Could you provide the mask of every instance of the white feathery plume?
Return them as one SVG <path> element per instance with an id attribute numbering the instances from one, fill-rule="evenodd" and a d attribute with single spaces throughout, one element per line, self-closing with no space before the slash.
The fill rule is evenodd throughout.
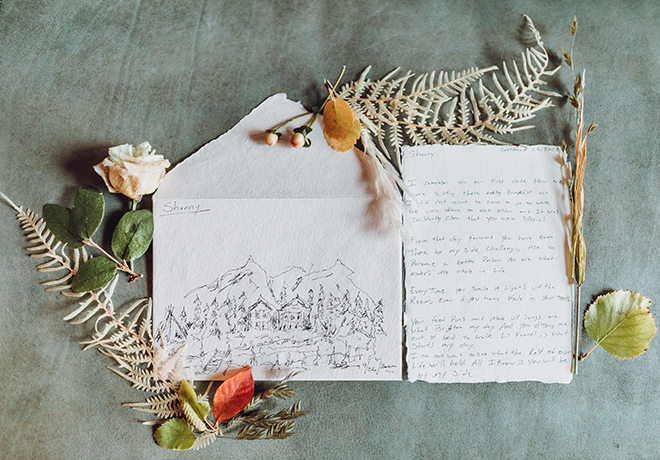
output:
<path id="1" fill-rule="evenodd" d="M 161 341 L 160 346 L 154 343 L 153 350 L 153 358 L 155 370 L 164 379 L 174 382 L 178 382 L 189 378 L 188 373 L 184 367 L 184 363 L 187 355 L 187 344 L 183 345 L 170 355 L 170 350 L 171 346 L 167 344 L 166 339 L 161 335 Z"/>
<path id="2" fill-rule="evenodd" d="M 376 146 L 368 130 L 364 126 L 361 130 L 361 138 L 364 149 L 362 157 L 363 163 L 368 169 L 368 178 L 373 181 L 373 188 L 374 198 L 371 207 L 375 217 L 373 224 L 377 228 L 381 227 L 383 223 L 389 228 L 396 228 L 404 237 L 403 220 L 404 205 L 401 192 L 407 190 L 397 171 L 387 158 Z"/>

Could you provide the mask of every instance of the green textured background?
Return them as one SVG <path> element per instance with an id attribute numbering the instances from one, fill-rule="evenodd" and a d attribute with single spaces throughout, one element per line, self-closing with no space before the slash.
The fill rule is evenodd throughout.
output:
<path id="1" fill-rule="evenodd" d="M 0 189 L 18 203 L 40 212 L 44 202 L 70 203 L 78 185 L 103 185 L 91 170 L 113 144 L 149 142 L 175 164 L 227 130 L 269 95 L 280 91 L 310 106 L 321 101 L 323 78 L 334 79 L 344 63 L 352 80 L 369 64 L 376 78 L 399 66 L 416 72 L 484 67 L 517 58 L 522 50 L 523 14 L 530 14 L 555 58 L 570 44 L 569 27 L 574 14 L 581 20 L 574 60 L 587 70 L 586 117 L 601 124 L 591 139 L 586 178 L 586 233 L 588 265 L 585 300 L 611 289 L 630 289 L 659 300 L 658 208 L 660 169 L 659 143 L 660 3 L 627 1 L 555 2 L 509 1 L 386 1 L 332 2 L 77 0 L 4 0 L 0 5 Z M 139 400 L 144 396 L 104 368 L 111 362 L 94 351 L 81 352 L 79 342 L 91 331 L 62 322 L 71 302 L 62 296 L 45 292 L 36 284 L 46 276 L 35 271 L 10 207 L 1 205 L 0 218 L 0 457 L 10 459 L 325 458 L 462 459 L 495 458 L 660 458 L 659 343 L 652 342 L 649 352 L 631 361 L 619 361 L 599 349 L 591 355 L 571 385 L 546 385 L 537 383 L 475 384 L 300 382 L 292 383 L 310 414 L 299 422 L 297 434 L 285 441 L 246 442 L 222 440 L 199 452 L 172 453 L 153 443 L 150 428 L 138 424 L 141 415 L 119 404 Z M 556 107 L 541 112 L 534 122 L 538 128 L 518 134 L 514 142 L 558 144 L 571 133 L 572 111 L 563 100 Z M 118 197 L 106 195 L 111 220 L 118 220 L 122 203 Z M 126 300 L 149 293 L 144 281 L 121 293 Z M 570 72 L 564 67 L 554 84 L 570 86 Z"/>

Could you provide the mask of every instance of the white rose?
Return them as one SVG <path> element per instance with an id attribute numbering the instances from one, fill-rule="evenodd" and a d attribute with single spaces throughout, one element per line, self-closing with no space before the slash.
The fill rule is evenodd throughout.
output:
<path id="1" fill-rule="evenodd" d="M 162 155 L 155 155 L 155 150 L 151 153 L 151 146 L 147 141 L 135 148 L 129 144 L 120 145 L 109 149 L 109 156 L 100 163 L 94 166 L 94 170 L 100 175 L 111 193 L 121 193 L 134 200 L 140 200 L 143 195 L 153 193 L 159 186 L 165 174 L 165 169 L 171 165 Z"/>

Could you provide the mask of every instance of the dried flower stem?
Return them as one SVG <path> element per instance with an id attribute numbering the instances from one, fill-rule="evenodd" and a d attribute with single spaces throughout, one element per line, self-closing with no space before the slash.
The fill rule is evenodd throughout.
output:
<path id="1" fill-rule="evenodd" d="M 577 295 L 573 321 L 573 337 L 572 372 L 577 375 L 578 369 L 579 340 L 581 329 L 580 319 L 581 301 L 581 286 L 584 282 L 585 272 L 584 266 L 586 253 L 586 249 L 583 237 L 583 225 L 582 221 L 584 200 L 583 181 L 586 157 L 586 142 L 582 141 L 583 118 L 583 91 L 581 86 L 580 91 L 580 104 L 576 137 L 576 145 L 575 176 L 573 186 L 573 220 L 571 252 L 573 257 L 572 260 L 572 275 L 577 287 Z"/>
<path id="2" fill-rule="evenodd" d="M 581 303 L 580 299 L 581 289 L 581 285 L 577 285 L 577 292 L 576 301 L 572 317 L 572 332 L 573 336 L 572 345 L 572 361 L 571 370 L 574 375 L 577 375 L 578 371 L 578 362 L 583 358 L 582 356 L 578 357 L 579 351 L 579 337 L 581 329 L 580 318 L 580 307 Z"/>
<path id="3" fill-rule="evenodd" d="M 311 127 L 314 123 L 318 117 L 320 113 L 322 113 L 324 108 L 327 103 L 331 98 L 337 87 L 345 71 L 346 67 L 347 66 L 343 66 L 340 75 L 335 83 L 331 88 L 326 82 L 329 91 L 329 95 L 328 95 L 319 109 L 314 111 L 313 116 L 307 126 Z M 311 112 L 305 112 L 289 119 L 281 123 L 275 127 L 267 131 L 275 133 L 280 129 L 295 120 L 309 115 Z"/>
<path id="4" fill-rule="evenodd" d="M 572 362 L 571 369 L 574 375 L 578 373 L 578 361 L 582 359 L 579 355 L 579 341 L 581 330 L 581 287 L 585 278 L 585 270 L 586 248 L 583 235 L 583 217 L 584 197 L 583 182 L 586 164 L 587 136 L 595 127 L 592 123 L 583 137 L 584 119 L 584 97 L 583 93 L 585 81 L 585 72 L 575 75 L 572 57 L 578 25 L 577 17 L 574 17 L 570 30 L 572 37 L 570 53 L 563 49 L 563 60 L 570 67 L 573 84 L 573 94 L 568 96 L 569 103 L 576 109 L 578 115 L 576 135 L 576 145 L 575 176 L 571 185 L 572 223 L 571 249 L 572 261 L 572 277 L 576 287 L 576 298 L 572 318 Z"/>
<path id="5" fill-rule="evenodd" d="M 306 112 L 293 117 L 285 121 L 273 128 L 267 131 L 270 132 L 276 132 L 280 129 L 285 126 L 289 123 L 295 120 L 303 117 L 308 115 L 310 113 Z"/>
<path id="6" fill-rule="evenodd" d="M 572 192 L 573 210 L 573 223 L 571 248 L 572 258 L 572 276 L 577 288 L 576 304 L 573 322 L 573 349 L 572 372 L 577 375 L 579 356 L 579 338 L 581 330 L 580 318 L 581 304 L 581 287 L 585 279 L 586 247 L 583 235 L 583 219 L 584 197 L 583 181 L 585 172 L 587 153 L 587 136 L 597 127 L 593 123 L 587 128 L 583 137 L 584 127 L 584 95 L 585 71 L 579 80 L 579 112 L 576 136 L 576 148 L 575 175 Z"/>

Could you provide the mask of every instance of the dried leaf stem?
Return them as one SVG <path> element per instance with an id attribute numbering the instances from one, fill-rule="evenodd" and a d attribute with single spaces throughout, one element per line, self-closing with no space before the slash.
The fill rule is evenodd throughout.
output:
<path id="1" fill-rule="evenodd" d="M 333 96 L 334 92 L 345 72 L 346 66 L 343 66 L 339 76 L 333 86 L 329 86 L 327 80 L 325 83 L 328 88 L 329 94 L 326 98 L 321 106 L 318 110 L 314 109 L 312 118 L 311 119 L 307 126 L 311 127 L 325 107 L 327 103 Z M 310 112 L 307 112 L 297 115 L 286 120 L 275 127 L 266 131 L 269 132 L 277 133 L 277 131 L 291 122 L 303 117 L 310 115 Z"/>
<path id="2" fill-rule="evenodd" d="M 125 261 L 120 261 L 111 255 L 100 246 L 95 243 L 90 239 L 88 240 L 82 240 L 82 243 L 95 249 L 99 250 L 105 256 L 115 263 L 120 271 L 126 272 L 129 276 L 129 283 L 131 283 L 143 276 L 142 274 L 135 273 L 129 266 Z"/>
<path id="3" fill-rule="evenodd" d="M 587 155 L 587 136 L 597 127 L 593 123 L 584 131 L 584 96 L 585 72 L 583 72 L 579 83 L 579 96 L 578 122 L 576 134 L 576 149 L 575 174 L 572 193 L 573 213 L 573 222 L 571 249 L 572 259 L 572 274 L 576 287 L 577 295 L 573 323 L 573 351 L 572 370 L 575 375 L 578 371 L 579 351 L 579 340 L 581 329 L 580 315 L 581 307 L 581 287 L 585 279 L 586 247 L 583 235 L 583 221 L 584 193 L 583 182 L 585 171 Z"/>

